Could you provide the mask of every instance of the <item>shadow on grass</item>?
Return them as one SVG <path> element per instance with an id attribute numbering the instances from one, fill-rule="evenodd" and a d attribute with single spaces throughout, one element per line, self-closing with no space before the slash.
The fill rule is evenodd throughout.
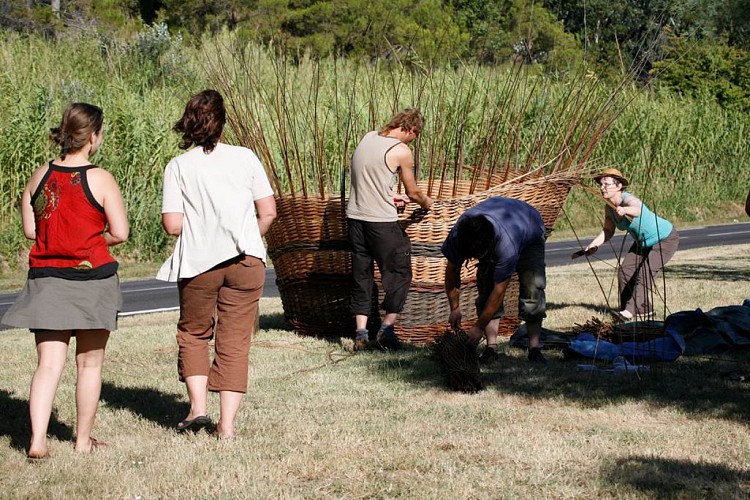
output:
<path id="1" fill-rule="evenodd" d="M 272 314 L 261 314 L 259 320 L 259 328 L 263 330 L 268 329 L 293 331 L 292 327 L 289 324 L 286 320 L 283 313 L 274 313 Z"/>
<path id="2" fill-rule="evenodd" d="M 690 264 L 670 264 L 666 271 L 668 278 L 673 279 L 695 280 L 704 281 L 744 282 L 750 279 L 750 271 L 747 269 L 736 269 L 719 266 L 700 264 L 702 265 Z M 714 258 L 712 261 L 721 262 L 722 258 Z M 723 259 L 733 262 L 737 259 Z"/>
<path id="3" fill-rule="evenodd" d="M 508 355 L 493 364 L 481 367 L 483 381 L 488 390 L 540 400 L 564 398 L 574 404 L 589 408 L 605 407 L 615 403 L 634 401 L 646 401 L 656 406 L 676 408 L 689 415 L 707 416 L 745 423 L 750 419 L 750 393 L 747 384 L 723 379 L 719 373 L 728 366 L 737 367 L 750 367 L 750 353 L 744 352 L 722 358 L 680 358 L 675 362 L 650 365 L 650 372 L 640 375 L 629 373 L 619 375 L 597 372 L 576 372 L 576 364 L 583 361 L 564 360 L 559 352 L 545 351 L 549 362 L 545 365 L 532 365 L 526 359 L 525 352 L 505 345 Z M 381 358 L 376 361 L 376 369 L 389 378 L 396 377 L 420 387 L 442 388 L 449 392 L 446 373 L 428 348 L 409 348 L 397 354 L 373 353 Z"/>
<path id="4" fill-rule="evenodd" d="M 750 471 L 730 468 L 722 465 L 709 463 L 641 456 L 634 456 L 618 460 L 613 464 L 606 465 L 602 471 L 603 479 L 613 485 L 627 485 L 651 497 L 662 498 L 747 498 L 750 494 Z"/>
<path id="5" fill-rule="evenodd" d="M 0 389 L 0 406 L 3 416 L 0 420 L 0 435 L 10 437 L 10 446 L 15 449 L 25 451 L 30 440 L 29 404 L 27 399 L 19 399 L 8 391 Z M 72 427 L 59 420 L 53 408 L 48 428 L 48 435 L 62 441 L 72 441 L 74 437 L 74 432 Z"/>
<path id="6" fill-rule="evenodd" d="M 102 385 L 101 400 L 113 408 L 128 410 L 165 428 L 171 429 L 188 414 L 190 407 L 189 403 L 183 400 L 175 394 L 163 392 L 155 389 L 136 387 L 119 387 L 105 381 Z"/>

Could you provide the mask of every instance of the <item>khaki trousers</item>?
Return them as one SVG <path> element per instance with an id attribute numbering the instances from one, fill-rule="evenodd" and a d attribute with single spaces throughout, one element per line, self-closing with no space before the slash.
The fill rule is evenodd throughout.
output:
<path id="1" fill-rule="evenodd" d="M 180 318 L 177 326 L 178 358 L 178 371 L 181 382 L 188 376 L 201 375 L 208 376 L 208 390 L 213 391 L 230 391 L 243 393 L 247 391 L 249 350 L 258 315 L 258 304 L 262 294 L 265 276 L 265 267 L 262 261 L 256 257 L 241 255 L 194 277 L 180 280 L 178 284 L 180 307 Z M 209 363 L 208 341 L 215 339 L 213 363 Z"/>

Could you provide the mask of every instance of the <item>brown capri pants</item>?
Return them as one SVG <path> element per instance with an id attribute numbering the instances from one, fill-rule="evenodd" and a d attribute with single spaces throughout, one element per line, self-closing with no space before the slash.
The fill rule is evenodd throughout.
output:
<path id="1" fill-rule="evenodd" d="M 679 235 L 677 230 L 673 228 L 669 235 L 650 248 L 641 248 L 637 242 L 633 243 L 620 265 L 618 273 L 618 283 L 620 295 L 621 308 L 628 311 L 632 314 L 647 314 L 653 312 L 653 285 L 656 277 L 666 263 L 667 264 L 676 252 L 679 245 Z"/>
<path id="2" fill-rule="evenodd" d="M 178 358 L 178 371 L 180 379 L 183 383 L 186 377 L 198 375 L 208 376 L 208 391 L 230 391 L 243 393 L 247 392 L 249 350 L 258 315 L 258 305 L 262 294 L 265 277 L 265 267 L 262 261 L 256 257 L 240 255 L 192 278 L 183 279 L 178 282 L 180 306 L 180 318 L 177 326 Z M 213 364 L 209 363 L 208 341 L 215 338 Z"/>

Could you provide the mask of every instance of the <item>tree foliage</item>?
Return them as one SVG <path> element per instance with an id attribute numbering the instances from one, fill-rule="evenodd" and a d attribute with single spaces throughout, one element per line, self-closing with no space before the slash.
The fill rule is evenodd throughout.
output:
<path id="1" fill-rule="evenodd" d="M 513 60 L 518 61 L 552 63 L 557 66 L 563 61 L 572 62 L 581 55 L 578 51 L 578 44 L 573 35 L 565 32 L 563 26 L 548 9 L 530 0 L 451 0 L 447 2 L 452 8 L 458 23 L 469 35 L 468 49 L 465 55 L 481 63 L 488 64 L 497 64 Z"/>
<path id="2" fill-rule="evenodd" d="M 204 37 L 229 28 L 244 39 L 261 42 L 294 57 L 322 57 L 328 55 L 389 59 L 422 67 L 471 61 L 487 65 L 514 63 L 535 64 L 546 71 L 561 72 L 584 63 L 601 75 L 619 75 L 637 66 L 643 80 L 655 79 L 660 86 L 692 95 L 699 88 L 728 106 L 744 102 L 747 53 L 750 49 L 750 0 L 619 0 L 429 0 L 391 0 L 382 3 L 369 0 L 59 0 L 59 10 L 54 9 L 52 0 L 0 0 L 0 27 L 16 31 L 39 32 L 53 38 L 70 29 L 94 29 L 105 38 L 136 37 L 162 23 L 187 43 L 199 45 Z"/>
<path id="3" fill-rule="evenodd" d="M 264 41 L 278 40 L 294 52 L 310 51 L 317 56 L 333 54 L 376 57 L 383 56 L 403 56 L 430 61 L 438 59 L 448 60 L 460 56 L 467 39 L 441 5 L 441 0 L 393 0 L 385 4 L 362 0 L 308 1 L 288 1 L 284 7 L 275 9 L 273 13 L 278 19 L 279 30 L 264 39 Z"/>
<path id="4" fill-rule="evenodd" d="M 729 45 L 722 40 L 697 42 L 690 38 L 669 32 L 665 48 L 666 58 L 655 63 L 652 71 L 660 85 L 689 96 L 697 96 L 710 95 L 725 107 L 750 111 L 750 52 Z"/>
<path id="5" fill-rule="evenodd" d="M 134 34 L 142 24 L 139 20 L 139 0 L 59 0 L 59 10 L 54 9 L 51 0 L 0 0 L 0 27 L 16 31 L 41 33 L 49 37 L 58 35 L 68 29 L 87 29 L 92 28 L 114 33 Z"/>

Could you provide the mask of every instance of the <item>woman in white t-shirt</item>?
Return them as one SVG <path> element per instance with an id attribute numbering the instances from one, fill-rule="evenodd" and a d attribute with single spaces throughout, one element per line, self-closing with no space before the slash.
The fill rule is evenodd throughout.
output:
<path id="1" fill-rule="evenodd" d="M 220 393 L 220 416 L 216 428 L 216 437 L 231 438 L 235 431 L 235 417 L 247 387 L 249 350 L 265 278 L 266 251 L 262 239 L 277 214 L 274 195 L 262 164 L 250 149 L 221 143 L 226 117 L 223 97 L 215 90 L 204 90 L 190 99 L 181 118 L 174 126 L 175 131 L 182 134 L 181 149 L 190 150 L 171 160 L 165 170 L 163 186 L 162 222 L 167 234 L 178 236 L 173 253 L 157 273 L 157 279 L 178 282 L 180 313 L 177 329 L 179 377 L 186 385 L 191 405 L 189 414 L 177 426 L 178 431 L 195 431 L 213 424 L 207 415 L 208 391 Z M 213 363 L 209 362 L 208 341 L 215 340 Z"/>

